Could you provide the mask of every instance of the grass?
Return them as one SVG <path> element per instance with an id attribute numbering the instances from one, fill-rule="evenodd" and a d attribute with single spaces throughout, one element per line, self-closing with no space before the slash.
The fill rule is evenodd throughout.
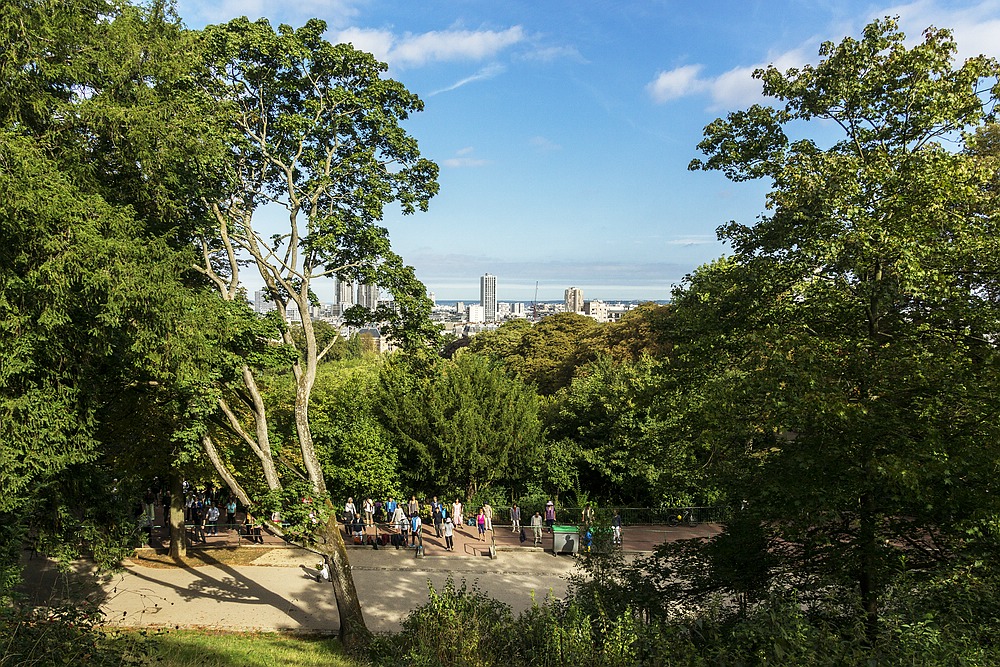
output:
<path id="1" fill-rule="evenodd" d="M 149 665 L 164 667 L 266 667 L 278 666 L 299 667 L 325 666 L 334 667 L 358 667 L 358 664 L 345 655 L 340 643 L 335 638 L 306 636 L 274 633 L 234 633 L 188 630 L 174 630 L 148 634 L 155 642 Z"/>

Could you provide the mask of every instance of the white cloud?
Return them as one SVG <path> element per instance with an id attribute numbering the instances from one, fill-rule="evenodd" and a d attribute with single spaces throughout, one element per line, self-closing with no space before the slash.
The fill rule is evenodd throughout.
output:
<path id="1" fill-rule="evenodd" d="M 913 2 L 891 6 L 869 13 L 869 20 L 889 16 L 898 16 L 900 25 L 911 44 L 920 41 L 924 30 L 930 26 L 952 29 L 958 46 L 960 60 L 982 54 L 993 57 L 1000 57 L 1000 5 L 997 0 L 984 0 L 962 8 L 944 7 L 930 0 L 917 0 Z"/>
<path id="2" fill-rule="evenodd" d="M 715 236 L 707 235 L 694 235 L 673 239 L 667 242 L 668 245 L 686 246 L 704 245 L 720 243 Z"/>
<path id="3" fill-rule="evenodd" d="M 368 29 L 352 27 L 338 32 L 331 37 L 333 41 L 339 43 L 349 43 L 359 50 L 373 54 L 378 60 L 386 62 L 393 47 L 394 37 L 391 32 L 383 30 Z"/>
<path id="4" fill-rule="evenodd" d="M 753 71 L 773 65 L 782 70 L 801 66 L 810 60 L 809 55 L 817 52 L 818 40 L 811 40 L 801 46 L 773 56 L 764 61 L 753 65 L 736 67 L 714 77 L 701 77 L 704 66 L 699 64 L 685 65 L 669 71 L 660 72 L 654 80 L 647 85 L 647 91 L 655 103 L 661 104 L 683 97 L 708 93 L 711 109 L 743 107 L 763 101 L 761 82 L 752 77 Z"/>
<path id="5" fill-rule="evenodd" d="M 464 147 L 456 151 L 455 157 L 446 159 L 441 162 L 442 166 L 450 168 L 472 168 L 481 167 L 490 164 L 490 161 L 472 156 L 474 152 L 473 147 Z"/>
<path id="6" fill-rule="evenodd" d="M 433 96 L 442 93 L 451 91 L 473 82 L 490 79 L 506 71 L 505 66 L 498 64 L 493 64 L 479 70 L 476 74 L 464 78 L 445 88 L 431 92 L 428 96 Z"/>
<path id="7" fill-rule="evenodd" d="M 687 65 L 659 73 L 655 79 L 647 85 L 647 91 L 654 102 L 660 104 L 684 97 L 708 93 L 711 109 L 743 107 L 763 101 L 760 82 L 752 78 L 753 71 L 771 64 L 782 70 L 818 61 L 819 38 L 810 38 L 797 47 L 776 55 L 756 64 L 736 67 L 716 76 L 703 76 L 704 67 L 699 64 Z M 1000 0 L 983 0 L 961 8 L 946 7 L 936 0 L 914 0 L 913 2 L 891 5 L 871 12 L 862 19 L 865 24 L 877 18 L 898 16 L 900 25 L 910 46 L 922 40 L 923 31 L 930 26 L 952 29 L 958 48 L 959 61 L 981 54 L 1000 59 Z M 835 30 L 824 35 L 824 39 L 837 42 L 849 33 L 858 38 L 864 25 L 852 26 L 838 25 Z"/>
<path id="8" fill-rule="evenodd" d="M 561 150 L 562 146 L 542 136 L 536 136 L 530 139 L 530 144 L 535 148 L 541 152 L 551 152 Z"/>
<path id="9" fill-rule="evenodd" d="M 477 31 L 463 30 L 434 31 L 418 34 L 406 33 L 400 37 L 388 30 L 353 27 L 338 31 L 330 37 L 335 42 L 351 43 L 357 48 L 371 53 L 381 60 L 396 68 L 415 67 L 430 63 L 461 60 L 474 61 L 494 57 L 505 49 L 524 41 L 526 37 L 522 26 L 514 26 L 502 31 L 481 30 Z"/>
<path id="10" fill-rule="evenodd" d="M 710 83 L 698 77 L 704 66 L 695 64 L 682 66 L 668 71 L 661 71 L 654 80 L 647 85 L 647 90 L 655 102 L 662 103 L 685 96 L 701 92 L 709 87 Z"/>

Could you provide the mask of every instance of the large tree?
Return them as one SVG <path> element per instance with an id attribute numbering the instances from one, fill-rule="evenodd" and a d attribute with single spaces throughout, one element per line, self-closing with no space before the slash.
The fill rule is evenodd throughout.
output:
<path id="1" fill-rule="evenodd" d="M 5 351 L 0 366 L 1 501 L 19 507 L 18 520 L 30 517 L 31 501 L 51 504 L 55 493 L 74 489 L 67 476 L 107 489 L 112 475 L 150 475 L 170 469 L 177 450 L 169 434 L 182 426 L 160 397 L 176 390 L 199 308 L 204 304 L 191 281 L 189 244 L 198 207 L 197 181 L 189 176 L 188 163 L 212 148 L 199 129 L 204 112 L 187 76 L 192 64 L 189 36 L 163 2 L 137 8 L 125 2 L 89 0 L 73 3 L 38 1 L 5 3 L 0 10 L 0 28 L 6 45 L 0 57 L 0 241 L 0 346 Z M 138 434 L 125 428 L 120 416 L 140 412 L 169 427 L 160 433 L 156 457 L 130 458 Z M 65 494 L 59 522 L 66 538 L 79 537 L 86 504 Z M 133 500 L 123 482 L 117 504 L 129 509 Z M 56 511 L 38 513 L 54 529 Z M 95 546 L 98 533 L 87 530 L 86 539 Z M 130 460 L 137 465 L 114 469 L 114 464 Z M 116 522 L 104 521 L 107 530 L 115 530 Z"/>
<path id="2" fill-rule="evenodd" d="M 700 148 L 708 157 L 691 168 L 718 169 L 734 180 L 770 178 L 769 211 L 754 224 L 729 223 L 719 233 L 734 249 L 730 259 L 699 270 L 677 294 L 678 325 L 692 333 L 675 355 L 706 364 L 712 375 L 692 373 L 692 404 L 702 415 L 691 420 L 713 444 L 718 461 L 726 463 L 734 502 L 748 500 L 747 511 L 763 523 L 806 591 L 834 585 L 856 596 L 866 618 L 870 641 L 877 635 L 880 597 L 901 570 L 928 571 L 958 558 L 999 512 L 995 470 L 1000 463 L 997 336 L 1000 332 L 998 285 L 1000 249 L 993 165 L 959 149 L 965 132 L 981 126 L 996 102 L 997 63 L 982 56 L 954 65 L 956 48 L 949 31 L 930 28 L 911 49 L 893 20 L 868 24 L 862 37 L 822 45 L 820 63 L 782 72 L 772 66 L 754 74 L 782 108 L 755 106 L 709 124 Z M 828 141 L 788 136 L 813 129 Z"/>
<path id="3" fill-rule="evenodd" d="M 230 159 L 205 171 L 222 173 L 228 187 L 206 202 L 215 220 L 199 240 L 203 260 L 197 267 L 214 284 L 225 301 L 244 300 L 240 280 L 241 261 L 250 262 L 282 321 L 294 309 L 301 322 L 298 351 L 289 362 L 295 381 L 294 424 L 298 455 L 283 451 L 283 465 L 301 468 L 318 500 L 326 495 L 326 484 L 310 426 L 309 411 L 318 365 L 331 348 L 318 346 L 311 308 L 315 303 L 314 282 L 331 278 L 377 286 L 394 294 L 398 310 L 356 314 L 371 322 L 386 316 L 394 321 L 393 331 L 402 344 L 418 347 L 433 331 L 426 325 L 430 302 L 412 272 L 391 249 L 387 230 L 380 225 L 384 207 L 396 201 L 406 214 L 425 209 L 437 189 L 437 166 L 419 155 L 416 141 L 405 132 L 400 123 L 423 106 L 420 100 L 396 81 L 382 77 L 387 66 L 348 44 L 333 44 L 324 39 L 325 23 L 313 19 L 297 30 L 283 24 L 275 31 L 265 19 L 253 23 L 244 18 L 205 29 L 202 52 L 210 75 L 205 88 L 217 103 L 216 122 L 231 147 Z M 285 488 L 271 447 L 267 411 L 257 384 L 252 356 L 238 366 L 237 383 L 217 396 L 220 421 L 254 452 L 272 495 Z M 331 512 L 315 543 L 333 561 L 333 583 L 341 616 L 340 636 L 347 641 L 364 636 L 364 621 L 352 580 L 341 533 Z M 215 433 L 204 433 L 204 447 L 225 481 L 246 503 L 250 500 L 216 441 Z M 264 204 L 285 213 L 284 231 L 272 236 L 258 214 Z M 294 350 L 297 337 L 282 327 L 275 342 Z"/>
<path id="4" fill-rule="evenodd" d="M 391 434 L 399 452 L 401 472 L 405 481 L 415 487 L 444 494 L 461 493 L 467 499 L 492 485 L 513 483 L 524 479 L 539 462 L 541 438 L 538 398 L 528 386 L 485 357 L 464 351 L 453 360 L 441 360 L 429 367 L 415 367 L 402 358 L 383 370 L 378 407 L 381 421 Z"/>

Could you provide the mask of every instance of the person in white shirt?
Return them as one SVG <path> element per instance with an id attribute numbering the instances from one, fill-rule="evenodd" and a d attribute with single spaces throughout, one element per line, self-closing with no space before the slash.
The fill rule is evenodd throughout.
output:
<path id="1" fill-rule="evenodd" d="M 542 518 L 539 512 L 535 512 L 531 519 L 530 524 L 534 538 L 533 545 L 539 545 L 542 541 Z"/>
<path id="2" fill-rule="evenodd" d="M 451 516 L 449 516 L 444 519 L 444 534 L 446 545 L 446 550 L 450 551 L 454 551 L 453 535 L 454 529 L 454 523 Z"/>

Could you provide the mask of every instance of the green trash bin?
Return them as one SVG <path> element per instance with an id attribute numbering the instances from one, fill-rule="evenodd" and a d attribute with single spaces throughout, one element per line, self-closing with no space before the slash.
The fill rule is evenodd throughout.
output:
<path id="1" fill-rule="evenodd" d="M 553 545 L 552 549 L 554 554 L 575 554 L 579 552 L 580 542 L 579 526 L 567 525 L 553 525 L 552 529 L 553 533 Z"/>

